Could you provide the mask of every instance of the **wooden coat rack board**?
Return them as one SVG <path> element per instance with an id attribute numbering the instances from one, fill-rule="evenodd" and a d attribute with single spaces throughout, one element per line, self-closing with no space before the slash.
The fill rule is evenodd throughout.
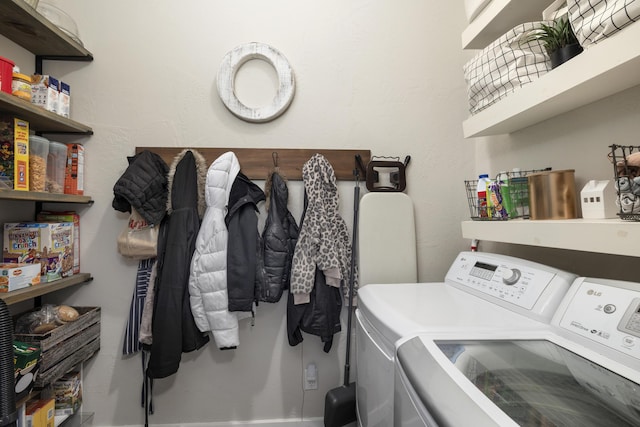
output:
<path id="1" fill-rule="evenodd" d="M 365 167 L 371 159 L 371 150 L 311 149 L 290 149 L 278 148 L 270 149 L 262 148 L 258 149 L 244 148 L 216 148 L 195 147 L 191 148 L 203 155 L 209 165 L 222 154 L 228 151 L 233 151 L 239 160 L 242 172 L 249 178 L 255 180 L 265 180 L 274 166 L 275 160 L 281 172 L 288 180 L 302 180 L 302 165 L 317 153 L 323 155 L 331 164 L 338 180 L 354 180 L 353 170 L 356 168 L 355 155 L 359 154 Z M 136 147 L 136 154 L 148 150 L 158 154 L 170 165 L 175 157 L 187 147 Z M 360 179 L 364 180 L 362 172 Z"/>

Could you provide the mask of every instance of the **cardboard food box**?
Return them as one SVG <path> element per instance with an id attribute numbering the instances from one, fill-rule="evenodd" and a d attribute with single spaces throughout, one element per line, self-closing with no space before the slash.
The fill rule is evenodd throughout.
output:
<path id="1" fill-rule="evenodd" d="M 41 283 L 40 270 L 40 266 L 38 265 L 22 263 L 0 263 L 0 293 L 5 293 L 31 286 L 37 285 Z"/>
<path id="2" fill-rule="evenodd" d="M 52 387 L 55 395 L 55 416 L 68 415 L 72 415 L 79 411 L 82 401 L 82 385 L 80 372 L 75 371 L 67 374 L 53 383 Z"/>
<path id="3" fill-rule="evenodd" d="M 57 114 L 67 118 L 71 117 L 70 116 L 70 85 L 64 82 L 60 81 L 59 86 L 58 103 Z"/>
<path id="4" fill-rule="evenodd" d="M 0 116 L 0 188 L 5 188 L 23 191 L 29 191 L 29 122 L 14 117 L 6 116 Z"/>
<path id="5" fill-rule="evenodd" d="M 32 400 L 27 402 L 25 411 L 26 415 L 26 427 L 54 427 L 55 423 L 55 399 L 40 399 L 38 400 Z"/>
<path id="6" fill-rule="evenodd" d="M 84 193 L 84 187 L 83 183 L 84 177 L 84 146 L 77 144 L 67 144 L 68 149 L 67 160 L 67 164 L 65 172 L 64 194 L 83 195 Z"/>
<path id="7" fill-rule="evenodd" d="M 32 76 L 32 96 L 31 100 L 32 104 L 37 105 L 49 111 L 56 113 L 58 108 L 59 88 L 59 81 L 55 78 L 49 75 L 39 75 L 37 74 Z"/>
<path id="8" fill-rule="evenodd" d="M 73 258 L 74 226 L 72 222 L 54 223 L 46 223 L 29 222 L 25 223 L 4 223 L 4 235 L 3 256 L 4 262 L 40 264 L 41 268 L 41 281 L 46 282 L 73 275 Z"/>
<path id="9" fill-rule="evenodd" d="M 28 395 L 33 389 L 38 372 L 41 351 L 39 346 L 33 344 L 17 341 L 13 341 L 14 364 L 15 376 L 15 388 L 16 400 L 19 400 Z"/>
<path id="10" fill-rule="evenodd" d="M 47 211 L 43 211 L 38 214 L 36 220 L 39 222 L 71 222 L 74 226 L 74 241 L 72 249 L 73 263 L 73 274 L 80 274 L 80 217 L 75 211 L 63 211 L 59 212 Z"/>

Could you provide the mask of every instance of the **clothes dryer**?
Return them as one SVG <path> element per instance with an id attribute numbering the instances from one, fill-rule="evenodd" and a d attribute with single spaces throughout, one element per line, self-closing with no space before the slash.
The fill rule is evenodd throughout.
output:
<path id="1" fill-rule="evenodd" d="M 580 278 L 573 283 L 549 325 L 542 325 L 536 330 L 499 330 L 482 334 L 475 330 L 426 333 L 400 339 L 397 344 L 396 360 L 394 427 L 452 426 L 507 427 L 514 426 L 623 427 L 640 426 L 640 283 Z"/>
<path id="2" fill-rule="evenodd" d="M 576 276 L 570 273 L 529 261 L 503 255 L 474 252 L 461 252 L 453 262 L 443 282 L 437 283 L 378 284 L 368 285 L 359 290 L 359 303 L 356 312 L 356 375 L 358 424 L 362 427 L 388 427 L 393 425 L 394 371 L 394 354 L 396 340 L 420 332 L 458 330 L 492 331 L 496 329 L 515 330 L 535 330 L 542 324 L 548 324 L 556 308 Z"/>

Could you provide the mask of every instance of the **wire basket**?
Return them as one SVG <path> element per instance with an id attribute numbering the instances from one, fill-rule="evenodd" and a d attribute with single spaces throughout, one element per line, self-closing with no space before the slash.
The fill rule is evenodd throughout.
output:
<path id="1" fill-rule="evenodd" d="M 477 192 L 478 180 L 464 180 L 471 220 L 492 221 L 501 221 L 519 218 L 528 219 L 530 215 L 529 210 L 528 174 L 536 173 L 551 170 L 551 168 L 512 172 L 506 172 L 507 179 L 498 188 L 505 193 L 501 194 L 505 210 L 507 215 L 498 214 L 498 210 L 489 208 L 486 214 L 484 209 L 480 209 L 479 201 Z M 496 176 L 495 182 L 499 182 Z M 487 199 L 491 198 L 488 193 Z M 504 172 L 499 175 L 505 175 Z"/>
<path id="2" fill-rule="evenodd" d="M 622 220 L 635 221 L 640 221 L 640 146 L 623 146 L 614 144 L 610 146 L 611 150 L 609 157 L 613 165 L 615 179 L 614 184 L 616 191 L 616 204 L 618 208 L 618 215 Z"/>

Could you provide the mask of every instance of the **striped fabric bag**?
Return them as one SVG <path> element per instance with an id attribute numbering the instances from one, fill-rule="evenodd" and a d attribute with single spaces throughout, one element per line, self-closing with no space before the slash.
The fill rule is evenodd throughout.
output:
<path id="1" fill-rule="evenodd" d="M 540 22 L 532 22 L 518 25 L 485 48 L 473 58 L 465 64 L 463 68 L 468 94 L 470 114 L 475 114 L 518 89 L 522 86 L 535 80 L 551 69 L 551 65 L 542 43 L 538 40 L 527 41 L 533 30 L 540 28 Z"/>
<path id="2" fill-rule="evenodd" d="M 567 0 L 569 20 L 579 42 L 583 48 L 587 47 L 611 36 L 634 22 L 640 20 L 640 0 Z"/>

